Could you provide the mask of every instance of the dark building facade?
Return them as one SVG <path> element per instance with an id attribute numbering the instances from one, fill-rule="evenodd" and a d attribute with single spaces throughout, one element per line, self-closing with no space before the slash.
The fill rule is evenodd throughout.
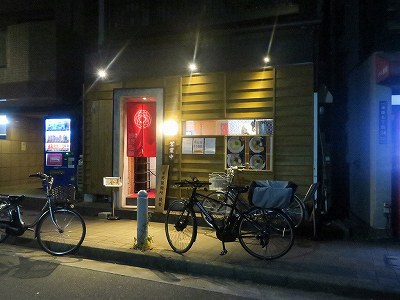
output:
<path id="1" fill-rule="evenodd" d="M 323 183 L 321 208 L 332 218 L 349 217 L 351 210 L 351 188 L 350 167 L 345 154 L 349 150 L 347 131 L 348 122 L 349 84 L 348 79 L 356 68 L 377 52 L 383 52 L 394 58 L 399 48 L 399 4 L 395 1 L 330 1 L 282 0 L 260 1 L 255 0 L 223 1 L 206 0 L 197 2 L 180 0 L 168 1 L 101 0 L 96 1 L 42 1 L 27 2 L 25 1 L 1 1 L 0 9 L 0 98 L 14 100 L 0 102 L 2 112 L 22 112 L 42 116 L 50 112 L 71 110 L 81 112 L 82 85 L 86 93 L 101 90 L 95 97 L 101 107 L 103 99 L 112 99 L 113 93 L 125 88 L 161 88 L 168 93 L 166 82 L 172 78 L 180 88 L 179 97 L 186 97 L 183 79 L 190 75 L 186 65 L 192 61 L 198 64 L 197 76 L 210 77 L 211 73 L 229 74 L 270 68 L 274 70 L 291 66 L 312 65 L 312 89 L 318 99 L 318 131 L 317 180 Z M 98 148 L 100 155 L 94 159 L 89 152 L 85 154 L 86 182 L 90 182 L 91 170 L 97 170 L 100 177 L 112 174 L 112 154 L 107 145 L 91 143 L 91 147 Z M 88 193 L 97 194 L 108 193 L 98 184 L 87 183 Z M 108 77 L 101 83 L 94 73 L 101 68 L 107 69 Z M 394 75 L 390 85 L 393 95 L 398 94 L 399 86 Z M 112 143 L 112 131 L 105 133 L 106 140 Z M 112 116 L 109 106 L 104 112 L 103 118 Z M 397 197 L 396 184 L 393 184 L 393 199 Z M 91 106 L 86 111 L 94 112 L 100 108 Z M 224 85 L 228 81 L 218 79 L 216 84 Z M 270 59 L 269 64 L 262 61 L 267 55 Z M 81 141 L 86 141 L 86 132 Z"/>

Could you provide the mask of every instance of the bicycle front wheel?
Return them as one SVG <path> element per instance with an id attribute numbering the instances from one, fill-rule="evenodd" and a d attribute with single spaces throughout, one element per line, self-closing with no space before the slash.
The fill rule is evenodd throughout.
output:
<path id="1" fill-rule="evenodd" d="M 193 208 L 187 206 L 187 201 L 178 200 L 171 203 L 168 209 L 165 221 L 165 230 L 167 239 L 169 244 L 174 251 L 178 253 L 184 253 L 188 251 L 191 247 L 196 239 L 197 233 L 197 223 L 195 213 Z"/>
<path id="2" fill-rule="evenodd" d="M 294 231 L 292 221 L 282 211 L 275 209 L 266 209 L 256 208 L 246 213 L 239 225 L 239 240 L 243 248 L 251 255 L 260 259 L 269 260 L 278 258 L 286 254 L 291 248 L 294 242 Z"/>
<path id="3" fill-rule="evenodd" d="M 41 218 L 37 226 L 36 232 L 39 245 L 40 245 L 43 250 L 52 255 L 64 255 L 72 253 L 78 249 L 84 240 L 86 233 L 86 225 L 81 215 L 75 211 L 64 208 L 59 208 L 54 211 L 54 219 L 60 228 L 59 230 L 53 222 L 49 211 Z"/>

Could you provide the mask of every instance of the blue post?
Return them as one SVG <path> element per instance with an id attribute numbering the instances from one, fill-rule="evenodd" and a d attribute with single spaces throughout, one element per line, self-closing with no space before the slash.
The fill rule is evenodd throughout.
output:
<path id="1" fill-rule="evenodd" d="M 143 246 L 145 243 L 147 239 L 148 235 L 148 193 L 144 190 L 140 190 L 138 194 L 137 205 L 137 244 L 141 246 Z"/>

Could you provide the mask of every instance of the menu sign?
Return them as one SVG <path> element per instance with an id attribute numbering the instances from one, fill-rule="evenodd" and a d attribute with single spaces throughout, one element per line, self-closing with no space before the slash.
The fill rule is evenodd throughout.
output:
<path id="1" fill-rule="evenodd" d="M 45 119 L 45 152 L 69 152 L 71 144 L 71 119 Z"/>

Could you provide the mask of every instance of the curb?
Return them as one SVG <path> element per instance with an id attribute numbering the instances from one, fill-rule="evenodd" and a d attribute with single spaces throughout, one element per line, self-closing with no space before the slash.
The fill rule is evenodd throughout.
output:
<path id="1" fill-rule="evenodd" d="M 296 289 L 314 292 L 320 292 L 331 293 L 339 296 L 354 297 L 359 297 L 385 299 L 400 299 L 400 290 L 391 288 L 380 289 L 376 282 L 366 280 L 356 279 L 349 281 L 348 277 L 320 274 L 311 274 L 306 272 L 284 271 L 265 269 L 221 263 L 209 262 L 205 262 L 198 259 L 188 259 L 184 256 L 178 257 L 171 257 L 155 252 L 142 252 L 138 250 L 127 251 L 114 248 L 107 249 L 88 246 L 83 244 L 75 255 L 84 258 L 107 262 L 152 269 L 169 272 L 229 279 L 243 282 L 247 282 L 263 284 L 285 288 Z M 35 239 L 23 237 L 17 237 L 6 243 L 38 249 L 41 249 Z"/>
<path id="2" fill-rule="evenodd" d="M 388 299 L 399 299 L 400 291 L 394 289 L 380 290 L 376 283 L 366 280 L 357 279 L 350 282 L 347 277 L 317 274 L 311 274 L 304 272 L 293 272 L 264 269 L 242 266 L 220 263 L 209 263 L 195 259 L 188 259 L 185 257 L 175 258 L 152 252 L 143 252 L 136 250 L 129 252 L 116 249 L 104 249 L 87 246 L 82 246 L 76 255 L 86 258 L 145 268 L 154 269 L 162 271 L 229 279 L 245 282 L 264 284 L 286 288 L 304 290 L 314 292 L 323 292 L 330 293 L 341 296 L 354 297 L 372 297 Z"/>

